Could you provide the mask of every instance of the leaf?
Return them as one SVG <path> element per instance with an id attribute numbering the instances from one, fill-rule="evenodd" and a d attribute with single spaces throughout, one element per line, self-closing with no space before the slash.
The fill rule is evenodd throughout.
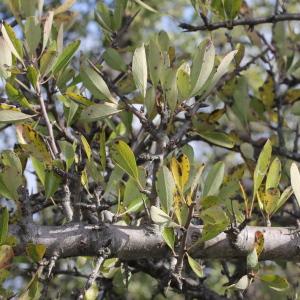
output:
<path id="1" fill-rule="evenodd" d="M 7 245 L 4 245 L 0 246 L 0 270 L 4 268 L 8 267 L 11 261 L 14 256 L 13 248 L 11 246 Z"/>
<path id="2" fill-rule="evenodd" d="M 24 65 L 24 61 L 23 60 L 18 52 L 15 47 L 15 40 L 17 40 L 14 33 L 12 29 L 8 24 L 5 24 L 1 26 L 1 30 L 3 37 L 6 42 L 6 43 L 10 50 L 17 59 Z M 11 31 L 13 34 L 12 41 L 11 38 L 9 35 L 7 30 Z"/>
<path id="3" fill-rule="evenodd" d="M 39 22 L 36 16 L 31 16 L 26 19 L 25 28 L 24 30 L 25 32 L 26 41 L 28 45 L 30 52 L 31 56 L 35 56 L 36 50 L 40 42 L 41 36 L 41 30 Z"/>
<path id="4" fill-rule="evenodd" d="M 224 2 L 224 6 L 227 17 L 232 20 L 236 17 L 238 13 L 243 2 L 243 0 L 225 0 Z"/>
<path id="5" fill-rule="evenodd" d="M 235 143 L 233 139 L 227 134 L 222 132 L 212 131 L 206 131 L 202 132 L 196 133 L 200 136 L 205 140 L 218 146 L 219 146 L 231 149 L 232 148 L 235 146 Z"/>
<path id="6" fill-rule="evenodd" d="M 295 196 L 297 200 L 299 207 L 300 205 L 300 175 L 299 170 L 295 162 L 294 161 L 291 165 L 290 169 L 291 185 Z"/>
<path id="7" fill-rule="evenodd" d="M 53 50 L 46 50 L 43 54 L 40 61 L 40 70 L 41 78 L 42 78 L 48 75 L 51 71 L 56 60 L 58 55 L 57 51 Z"/>
<path id="8" fill-rule="evenodd" d="M 156 116 L 157 112 L 156 107 L 156 90 L 154 86 L 151 86 L 147 91 L 146 96 L 144 102 L 144 104 L 147 110 L 147 115 L 148 115 L 150 119 L 152 119 Z"/>
<path id="9" fill-rule="evenodd" d="M 0 77 L 4 78 L 5 79 L 9 77 L 10 77 L 11 73 L 8 69 L 12 66 L 12 53 L 7 43 L 3 37 L 1 35 L 0 37 L 0 47 L 1 51 L 0 60 Z"/>
<path id="10" fill-rule="evenodd" d="M 210 94 L 211 91 L 219 81 L 228 71 L 230 64 L 235 56 L 237 52 L 237 50 L 235 50 L 230 52 L 222 59 L 222 60 L 220 64 L 217 69 L 216 73 L 213 76 L 210 83 L 209 83 L 206 91 L 204 96 Z"/>
<path id="11" fill-rule="evenodd" d="M 54 15 L 57 15 L 63 13 L 68 10 L 73 6 L 76 1 L 77 0 L 66 0 L 63 4 L 54 9 Z"/>
<path id="12" fill-rule="evenodd" d="M 36 115 L 31 115 L 25 114 L 20 111 L 10 110 L 0 110 L 0 123 L 13 123 L 29 119 L 35 116 Z"/>
<path id="13" fill-rule="evenodd" d="M 26 247 L 26 252 L 29 257 L 35 262 L 40 262 L 42 259 L 46 251 L 46 246 L 43 244 L 38 244 L 28 243 Z"/>
<path id="14" fill-rule="evenodd" d="M 71 42 L 68 46 L 65 47 L 63 51 L 58 57 L 52 69 L 54 74 L 56 74 L 63 69 L 68 65 L 71 59 L 79 47 L 80 46 L 80 42 L 79 40 Z"/>
<path id="15" fill-rule="evenodd" d="M 256 194 L 265 176 L 269 166 L 271 158 L 272 150 L 272 145 L 270 141 L 271 140 L 267 140 L 260 154 L 255 168 L 253 181 L 254 179 L 254 188 L 253 195 L 257 195 Z"/>
<path id="16" fill-rule="evenodd" d="M 191 89 L 190 74 L 190 67 L 188 63 L 183 63 L 177 70 L 176 77 L 178 90 L 182 99 L 185 99 L 189 97 Z"/>
<path id="17" fill-rule="evenodd" d="M 257 267 L 258 263 L 258 256 L 256 250 L 256 248 L 254 248 L 249 254 L 248 252 L 247 259 L 247 268 L 252 271 L 253 270 Z"/>
<path id="18" fill-rule="evenodd" d="M 166 166 L 162 166 L 159 170 L 157 174 L 156 187 L 157 193 L 163 210 L 168 214 L 173 204 L 173 196 L 175 188 L 175 183 L 171 173 L 167 167 Z"/>
<path id="19" fill-rule="evenodd" d="M 31 159 L 34 170 L 38 178 L 42 184 L 44 187 L 45 185 L 45 167 L 43 163 L 39 160 L 32 156 L 31 155 Z"/>
<path id="20" fill-rule="evenodd" d="M 161 74 L 163 62 L 162 54 L 160 49 L 155 38 L 151 38 L 149 42 L 148 53 L 148 60 L 149 72 L 150 78 L 154 87 L 156 87 L 158 84 Z"/>
<path id="21" fill-rule="evenodd" d="M 264 195 L 263 203 L 265 211 L 269 217 L 271 214 L 277 206 L 277 204 L 280 198 L 280 190 L 277 188 L 271 188 L 267 190 Z"/>
<path id="22" fill-rule="evenodd" d="M 173 222 L 172 218 L 160 209 L 154 206 L 151 206 L 150 211 L 150 215 L 153 222 L 159 225 L 169 227 L 179 227 L 179 225 L 174 222 Z"/>
<path id="23" fill-rule="evenodd" d="M 39 71 L 32 65 L 31 65 L 27 67 L 27 74 L 26 74 L 29 81 L 34 89 L 38 88 L 37 87 L 38 82 L 39 78 Z"/>
<path id="24" fill-rule="evenodd" d="M 266 190 L 270 189 L 271 188 L 277 188 L 279 184 L 281 176 L 281 164 L 280 160 L 276 157 L 272 162 L 269 169 L 266 180 Z"/>
<path id="25" fill-rule="evenodd" d="M 18 125 L 17 130 L 17 134 L 19 142 L 20 143 L 23 150 L 30 155 L 34 156 L 34 157 L 43 162 L 47 165 L 52 165 L 52 158 L 44 141 L 37 131 L 35 131 L 30 125 L 26 125 L 24 124 L 22 125 Z"/>
<path id="26" fill-rule="evenodd" d="M 282 193 L 279 200 L 278 201 L 276 206 L 272 212 L 272 214 L 276 213 L 278 210 L 279 209 L 283 206 L 293 193 L 293 191 L 292 187 L 287 187 Z"/>
<path id="27" fill-rule="evenodd" d="M 134 0 L 137 4 L 141 6 L 147 10 L 148 10 L 154 13 L 158 13 L 158 11 L 153 8 L 141 0 Z"/>
<path id="28" fill-rule="evenodd" d="M 104 104 L 96 104 L 86 107 L 81 113 L 80 119 L 84 122 L 92 122 L 104 119 L 105 118 L 109 117 L 122 111 L 123 110 L 117 109 L 116 105 L 108 103 Z"/>
<path id="29" fill-rule="evenodd" d="M 241 277 L 235 285 L 234 283 L 234 287 L 239 290 L 245 290 L 249 287 L 250 283 L 250 281 L 248 275 L 245 275 Z"/>
<path id="30" fill-rule="evenodd" d="M 157 38 L 158 43 L 160 47 L 161 51 L 168 51 L 168 50 L 170 46 L 170 40 L 168 35 L 167 32 L 166 32 L 162 30 L 162 31 L 159 32 Z"/>
<path id="31" fill-rule="evenodd" d="M 80 136 L 81 140 L 81 141 L 83 145 L 84 150 L 86 154 L 88 160 L 90 161 L 92 156 L 92 150 L 88 142 L 84 136 L 82 135 Z"/>
<path id="32" fill-rule="evenodd" d="M 3 245 L 5 242 L 7 237 L 8 231 L 9 213 L 7 207 L 2 207 L 0 211 L 0 245 Z"/>
<path id="33" fill-rule="evenodd" d="M 108 65 L 112 68 L 119 71 L 124 72 L 125 72 L 127 68 L 125 63 L 124 62 L 118 51 L 112 48 L 107 48 L 103 55 L 103 58 Z"/>
<path id="34" fill-rule="evenodd" d="M 191 190 L 191 194 L 192 196 L 200 184 L 200 179 L 202 175 L 204 168 L 204 164 L 202 164 L 201 166 L 200 164 L 200 168 L 199 166 L 196 173 L 194 176 L 193 181 L 192 179 Z"/>
<path id="35" fill-rule="evenodd" d="M 177 105 L 178 95 L 177 84 L 176 75 L 176 71 L 172 69 L 167 69 L 165 73 L 164 72 L 163 88 L 166 100 L 171 111 L 173 113 Z"/>
<path id="36" fill-rule="evenodd" d="M 63 155 L 65 159 L 66 165 L 66 171 L 68 171 L 72 165 L 75 159 L 75 154 L 76 144 L 75 146 L 66 141 L 61 140 L 63 141 L 58 141 L 59 146 Z"/>
<path id="37" fill-rule="evenodd" d="M 260 280 L 261 280 L 267 284 L 269 288 L 270 288 L 279 292 L 281 292 L 289 288 L 289 284 L 287 280 L 286 279 L 275 274 L 267 274 L 260 276 Z"/>
<path id="38" fill-rule="evenodd" d="M 260 231 L 256 231 L 255 234 L 255 247 L 257 254 L 258 258 L 260 256 L 264 249 L 264 236 L 262 232 Z"/>
<path id="39" fill-rule="evenodd" d="M 268 76 L 264 83 L 259 89 L 260 98 L 263 103 L 267 109 L 269 109 L 273 106 L 275 98 L 275 85 L 273 77 L 270 75 L 268 75 Z"/>
<path id="40" fill-rule="evenodd" d="M 146 95 L 147 83 L 147 66 L 146 55 L 144 45 L 143 43 L 138 49 L 137 47 L 133 55 L 132 66 L 132 71 L 133 77 L 136 87 L 140 92 L 144 99 Z"/>
<path id="41" fill-rule="evenodd" d="M 116 104 L 116 101 L 111 94 L 106 83 L 103 79 L 95 70 L 88 66 L 83 66 L 80 71 L 80 75 L 83 83 L 86 88 L 97 98 L 103 99 L 104 98 Z"/>
<path id="42" fill-rule="evenodd" d="M 212 41 L 208 39 L 203 41 L 198 47 L 198 51 L 194 57 L 192 66 L 191 71 L 191 95 L 196 95 L 201 89 L 204 85 L 208 79 L 212 71 L 214 66 L 215 56 L 215 49 Z"/>
<path id="43" fill-rule="evenodd" d="M 174 251 L 175 240 L 175 236 L 173 228 L 164 227 L 162 230 L 162 236 L 164 240 L 171 250 Z"/>
<path id="44" fill-rule="evenodd" d="M 47 199 L 53 196 L 54 194 L 57 190 L 60 185 L 61 181 L 61 177 L 51 170 L 46 170 L 45 173 L 45 195 Z"/>
<path id="45" fill-rule="evenodd" d="M 54 11 L 48 11 L 44 25 L 43 34 L 43 41 L 42 52 L 43 52 L 47 45 L 49 38 L 51 34 L 52 24 L 53 23 Z"/>
<path id="46" fill-rule="evenodd" d="M 22 173 L 17 168 L 17 167 L 13 165 L 14 166 L 10 166 L 3 168 L 5 169 L 1 171 L 0 176 L 0 181 L 1 183 L 4 187 L 4 191 L 9 199 L 14 199 L 12 200 L 18 201 L 19 197 L 18 191 L 18 187 L 22 184 L 23 180 Z"/>
<path id="47" fill-rule="evenodd" d="M 183 194 L 185 186 L 187 183 L 189 178 L 190 170 L 190 163 L 188 158 L 185 154 L 181 154 L 178 158 L 178 160 L 177 161 L 175 157 L 172 158 L 171 163 L 171 171 L 177 187 L 181 194 Z"/>
<path id="48" fill-rule="evenodd" d="M 218 194 L 220 187 L 222 184 L 224 176 L 225 168 L 225 166 L 223 162 L 218 162 L 212 167 L 207 176 L 204 184 L 203 189 L 202 197 L 211 196 Z"/>
<path id="49" fill-rule="evenodd" d="M 138 183 L 139 181 L 139 175 L 135 157 L 133 152 L 129 146 L 123 141 L 119 140 L 115 142 L 111 148 L 111 153 L 113 161 L 130 176 L 136 180 Z"/>
<path id="50" fill-rule="evenodd" d="M 193 271 L 199 278 L 203 278 L 204 276 L 203 267 L 194 259 L 186 252 L 187 258 L 188 258 L 188 262 L 190 266 Z"/>

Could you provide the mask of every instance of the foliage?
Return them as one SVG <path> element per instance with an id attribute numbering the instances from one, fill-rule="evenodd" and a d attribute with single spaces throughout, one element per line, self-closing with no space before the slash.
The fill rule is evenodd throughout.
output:
<path id="1" fill-rule="evenodd" d="M 240 0 L 224 1 L 153 1 L 130 0 L 100 1 L 94 4 L 92 21 L 84 14 L 76 13 L 76 0 L 48 1 L 7 0 L 1 6 L 5 20 L 0 25 L 0 78 L 0 136 L 2 140 L 0 159 L 0 294 L 5 299 L 14 296 L 20 299 L 40 299 L 48 293 L 48 298 L 109 299 L 138 299 L 185 298 L 217 299 L 222 293 L 233 299 L 264 297 L 275 293 L 278 298 L 294 297 L 298 294 L 297 271 L 287 261 L 280 265 L 263 263 L 268 257 L 267 233 L 270 228 L 297 224 L 300 199 L 300 175 L 297 165 L 300 160 L 298 151 L 299 137 L 299 37 L 288 18 L 277 18 L 299 10 L 299 3 L 284 4 L 278 1 L 273 5 L 260 1 L 256 4 Z M 160 237 L 160 256 L 153 249 L 153 257 L 146 256 L 142 262 L 132 248 L 131 259 L 124 259 L 124 241 L 120 240 L 116 251 L 112 245 L 119 236 L 111 237 L 105 247 L 91 251 L 85 240 L 72 242 L 71 256 L 64 260 L 64 244 L 43 237 L 47 229 L 52 224 L 50 233 L 61 232 L 70 226 L 99 231 L 99 236 L 109 228 L 141 229 L 146 238 L 131 237 L 137 244 Z M 101 50 L 86 51 L 85 46 L 97 48 L 81 33 L 92 23 L 101 34 Z M 185 22 L 200 23 L 204 29 L 193 34 L 175 30 L 169 25 L 161 25 L 170 15 L 184 22 L 180 26 L 187 31 L 196 31 L 195 26 Z M 227 247 L 231 247 L 229 260 L 225 251 L 210 252 L 210 247 L 223 236 L 227 238 Z M 259 226 L 254 235 L 239 246 L 240 234 L 253 226 Z M 9 130 L 13 130 L 14 147 L 9 148 L 5 141 Z M 63 287 L 59 275 L 71 277 Z M 259 16 L 261 6 L 272 17 Z M 35 227 L 38 241 L 27 233 Z M 13 286 L 17 276 L 21 279 L 22 287 Z M 191 233 L 196 227 L 198 236 L 194 239 Z M 149 30 L 149 24 L 156 24 L 155 30 Z M 275 250 L 270 259 L 277 261 Z M 287 244 L 280 251 L 290 251 Z M 300 17 L 294 14 L 294 19 L 299 21 Z"/>

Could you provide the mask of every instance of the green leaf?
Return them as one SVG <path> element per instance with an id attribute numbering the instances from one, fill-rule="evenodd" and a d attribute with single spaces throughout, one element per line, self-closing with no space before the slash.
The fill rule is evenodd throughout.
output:
<path id="1" fill-rule="evenodd" d="M 101 165 L 102 166 L 102 170 L 105 170 L 106 168 L 106 139 L 105 128 L 104 126 L 100 134 L 100 142 L 99 140 L 100 148 L 99 153 Z"/>
<path id="2" fill-rule="evenodd" d="M 108 65 L 112 68 L 119 71 L 125 72 L 127 68 L 126 65 L 123 60 L 118 51 L 112 48 L 107 48 L 103 55 L 103 58 Z"/>
<path id="3" fill-rule="evenodd" d="M 46 170 L 45 173 L 45 195 L 47 199 L 53 196 L 54 194 L 57 190 L 60 185 L 61 181 L 61 180 L 60 176 L 55 173 L 54 171 L 50 170 Z"/>
<path id="4" fill-rule="evenodd" d="M 32 164 L 36 174 L 40 181 L 43 185 L 44 187 L 45 185 L 45 168 L 44 163 L 32 156 L 31 157 Z"/>
<path id="5" fill-rule="evenodd" d="M 224 0 L 224 6 L 227 17 L 232 20 L 236 17 L 238 13 L 243 2 L 243 0 Z"/>
<path id="6" fill-rule="evenodd" d="M 122 111 L 116 107 L 118 106 L 108 103 L 105 104 L 96 104 L 86 107 L 81 113 L 80 119 L 84 122 L 92 122 L 104 119 L 120 112 Z"/>
<path id="7" fill-rule="evenodd" d="M 31 16 L 26 19 L 25 28 L 24 30 L 25 32 L 26 41 L 28 45 L 31 56 L 35 56 L 35 53 L 38 46 L 40 42 L 41 38 L 41 28 L 38 20 L 37 17 L 33 16 Z"/>
<path id="8" fill-rule="evenodd" d="M 202 233 L 202 241 L 210 240 L 211 239 L 215 237 L 220 233 L 224 231 L 229 225 L 230 221 L 224 210 L 221 206 L 214 205 L 206 209 L 201 212 L 200 217 L 203 221 L 204 225 Z"/>
<path id="9" fill-rule="evenodd" d="M 3 37 L 6 42 L 6 43 L 10 50 L 17 59 L 24 65 L 24 62 L 22 58 L 21 59 L 20 48 L 20 44 L 16 37 L 14 32 L 12 28 L 7 24 L 5 24 L 1 26 L 1 30 Z"/>
<path id="10" fill-rule="evenodd" d="M 188 63 L 183 63 L 177 70 L 176 77 L 178 90 L 180 94 L 180 98 L 183 100 L 189 97 L 190 95 L 191 88 L 190 75 L 190 67 Z"/>
<path id="11" fill-rule="evenodd" d="M 163 88 L 166 100 L 171 111 L 173 113 L 177 105 L 178 95 L 177 84 L 176 75 L 176 71 L 172 69 L 167 69 L 165 73 L 165 75 L 163 83 Z"/>
<path id="12" fill-rule="evenodd" d="M 299 207 L 300 205 L 300 175 L 299 170 L 295 162 L 293 162 L 290 169 L 291 185 L 295 196 L 297 200 Z"/>
<path id="13" fill-rule="evenodd" d="M 156 111 L 156 90 L 154 86 L 152 86 L 148 89 L 147 90 L 146 96 L 144 102 L 144 103 L 147 110 L 147 114 L 150 119 L 153 119 L 155 116 L 157 112 Z"/>
<path id="14" fill-rule="evenodd" d="M 218 194 L 218 193 L 223 181 L 225 169 L 225 166 L 223 162 L 217 162 L 211 169 L 208 174 L 207 176 L 204 184 L 202 197 L 211 196 Z"/>
<path id="15" fill-rule="evenodd" d="M 3 245 L 5 242 L 7 237 L 8 231 L 9 213 L 7 207 L 2 207 L 0 211 L 0 245 Z"/>
<path id="16" fill-rule="evenodd" d="M 259 156 L 256 167 L 255 166 L 254 176 L 253 181 L 254 179 L 254 187 L 253 196 L 255 196 L 265 176 L 269 166 L 271 158 L 272 150 L 272 145 L 269 139 L 265 144 Z"/>
<path id="17" fill-rule="evenodd" d="M 196 54 L 193 59 L 193 63 L 191 69 L 191 96 L 196 95 L 201 89 L 204 85 L 208 79 L 212 71 L 214 66 L 215 56 L 215 49 L 213 44 L 211 40 L 204 40 L 199 46 Z"/>
<path id="18" fill-rule="evenodd" d="M 202 132 L 197 133 L 205 140 L 218 146 L 219 146 L 231 149 L 232 148 L 235 146 L 235 143 L 231 137 L 225 133 L 221 132 L 213 131 L 206 131 Z"/>
<path id="19" fill-rule="evenodd" d="M 261 280 L 267 284 L 269 288 L 281 292 L 289 288 L 289 284 L 287 280 L 286 279 L 275 274 L 267 274 L 260 276 L 260 280 Z"/>
<path id="20" fill-rule="evenodd" d="M 133 77 L 136 87 L 140 92 L 144 99 L 146 95 L 147 83 L 147 66 L 146 55 L 144 45 L 143 43 L 138 49 L 137 47 L 133 55 L 132 66 L 132 71 Z"/>
<path id="21" fill-rule="evenodd" d="M 172 175 L 168 168 L 166 166 L 162 166 L 159 170 L 157 174 L 156 186 L 158 197 L 159 195 L 160 202 L 163 210 L 168 214 L 173 204 L 173 196 L 175 188 L 175 183 Z"/>
<path id="22" fill-rule="evenodd" d="M 188 262 L 190 266 L 193 271 L 199 278 L 203 278 L 204 276 L 203 267 L 194 259 L 187 253 L 186 253 L 188 260 Z"/>
<path id="23" fill-rule="evenodd" d="M 26 252 L 29 257 L 35 262 L 40 262 L 42 259 L 46 251 L 46 246 L 42 244 L 38 244 L 29 243 L 26 247 Z"/>
<path id="24" fill-rule="evenodd" d="M 153 222 L 159 225 L 169 227 L 181 227 L 173 221 L 172 218 L 160 209 L 154 206 L 151 206 L 150 211 L 150 215 Z"/>
<path id="25" fill-rule="evenodd" d="M 119 30 L 121 28 L 122 24 L 123 18 L 127 4 L 128 1 L 126 0 L 116 0 L 115 3 L 115 7 L 113 17 L 113 26 L 115 31 Z"/>
<path id="26" fill-rule="evenodd" d="M 249 254 L 248 252 L 247 259 L 247 267 L 249 270 L 253 270 L 257 267 L 258 263 L 258 257 L 257 252 L 255 247 Z"/>
<path id="27" fill-rule="evenodd" d="M 11 110 L 0 110 L 0 123 L 12 123 L 25 120 L 31 118 L 35 116 L 33 115 L 31 115 L 25 114 L 19 111 Z"/>
<path id="28" fill-rule="evenodd" d="M 265 189 L 266 191 L 270 189 L 271 188 L 277 188 L 279 184 L 281 176 L 281 164 L 280 160 L 276 157 L 272 162 L 269 169 L 266 180 L 266 185 Z"/>
<path id="29" fill-rule="evenodd" d="M 83 145 L 84 150 L 86 154 L 88 160 L 90 161 L 91 159 L 92 154 L 92 150 L 88 142 L 84 136 L 82 135 L 80 136 L 81 140 L 81 141 Z"/>
<path id="30" fill-rule="evenodd" d="M 220 64 L 217 69 L 216 73 L 213 76 L 206 90 L 204 97 L 207 95 L 209 95 L 212 90 L 222 77 L 228 72 L 230 64 L 234 58 L 237 52 L 237 50 L 236 50 L 229 52 L 222 60 Z"/>
<path id="31" fill-rule="evenodd" d="M 76 144 L 75 146 L 66 141 L 58 141 L 59 146 L 63 155 L 65 159 L 66 165 L 66 170 L 68 171 L 72 165 L 75 159 L 75 154 Z"/>
<path id="32" fill-rule="evenodd" d="M 68 46 L 65 47 L 63 51 L 58 57 L 52 69 L 53 69 L 53 73 L 56 74 L 63 69 L 69 64 L 71 59 L 79 47 L 80 46 L 80 42 L 79 40 L 71 42 Z"/>
<path id="33" fill-rule="evenodd" d="M 12 66 L 12 54 L 10 49 L 7 43 L 3 37 L 1 35 L 0 37 L 0 47 L 1 51 L 0 60 L 0 77 L 1 77 L 5 79 L 11 76 L 11 72 L 7 70 Z"/>
<path id="34" fill-rule="evenodd" d="M 154 13 L 158 13 L 158 11 L 153 8 L 141 0 L 134 0 L 137 4 L 141 6 L 147 10 L 148 10 Z"/>
<path id="35" fill-rule="evenodd" d="M 40 61 L 40 68 L 41 78 L 42 78 L 49 74 L 51 71 L 56 60 L 58 55 L 57 51 L 53 50 L 46 50 L 43 54 Z"/>
<path id="36" fill-rule="evenodd" d="M 122 169 L 130 176 L 134 178 L 138 183 L 139 181 L 139 175 L 135 157 L 133 152 L 129 146 L 123 141 L 119 140 L 115 142 L 111 148 L 111 152 L 112 158 L 115 164 L 119 166 Z"/>
<path id="37" fill-rule="evenodd" d="M 147 55 L 148 60 L 149 72 L 150 78 L 154 87 L 156 87 L 158 84 L 161 74 L 163 62 L 162 54 L 160 49 L 155 38 L 151 38 L 149 42 L 148 53 L 148 57 Z"/>
<path id="38" fill-rule="evenodd" d="M 19 186 L 22 184 L 23 180 L 22 173 L 18 170 L 16 166 L 8 166 L 10 167 L 5 167 L 5 168 L 0 174 L 0 180 L 2 187 L 0 188 L 1 192 L 4 192 L 9 199 L 12 199 L 16 201 L 19 199 L 19 195 L 17 191 Z M 15 180 L 10 180 L 13 178 Z"/>
<path id="39" fill-rule="evenodd" d="M 95 70 L 88 66 L 84 66 L 81 68 L 80 75 L 83 83 L 86 88 L 97 98 L 103 99 L 104 98 L 114 103 L 116 103 L 116 101 L 111 94 L 106 83 L 100 75 L 100 74 L 95 71 Z"/>
<path id="40" fill-rule="evenodd" d="M 168 35 L 165 31 L 161 31 L 158 33 L 157 40 L 160 47 L 161 51 L 168 51 L 170 44 L 170 40 Z"/>
<path id="41" fill-rule="evenodd" d="M 162 236 L 164 240 L 171 250 L 174 251 L 175 239 L 174 229 L 172 228 L 164 227 L 162 230 Z"/>
<path id="42" fill-rule="evenodd" d="M 279 200 L 278 201 L 276 205 L 276 206 L 272 212 L 272 214 L 275 214 L 286 202 L 291 196 L 293 194 L 293 190 L 292 187 L 287 187 L 282 193 Z"/>
<path id="43" fill-rule="evenodd" d="M 53 11 L 48 11 L 44 25 L 43 32 L 43 41 L 42 52 L 43 52 L 47 45 L 49 38 L 51 34 L 52 26 L 53 21 L 54 13 Z"/>
<path id="44" fill-rule="evenodd" d="M 31 65 L 27 67 L 27 77 L 31 84 L 34 89 L 36 89 L 38 83 L 39 77 L 39 73 L 37 69 L 32 65 Z"/>

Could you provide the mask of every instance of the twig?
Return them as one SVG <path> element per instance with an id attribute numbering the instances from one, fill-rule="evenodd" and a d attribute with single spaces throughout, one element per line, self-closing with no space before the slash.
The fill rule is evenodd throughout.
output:
<path id="1" fill-rule="evenodd" d="M 64 195 L 62 198 L 62 205 L 66 214 L 67 221 L 70 222 L 72 221 L 73 217 L 73 209 L 71 205 L 71 193 L 67 182 L 63 186 Z"/>
<path id="2" fill-rule="evenodd" d="M 53 152 L 54 158 L 56 158 L 58 151 L 55 141 L 52 125 L 50 122 L 47 112 L 42 94 L 39 85 L 37 88 L 37 94 L 41 107 L 43 116 L 45 120 L 48 131 L 50 138 L 50 144 L 52 152 Z"/>
<path id="3" fill-rule="evenodd" d="M 204 30 L 213 31 L 222 28 L 228 29 L 230 30 L 237 26 L 247 26 L 252 27 L 261 24 L 272 23 L 272 24 L 285 21 L 300 21 L 300 14 L 298 13 L 284 13 L 286 14 L 270 15 L 272 16 L 254 18 L 244 19 L 240 19 L 234 20 L 230 22 L 226 21 L 218 22 L 207 24 L 196 26 L 190 24 L 184 23 L 182 23 L 178 26 L 183 29 L 184 29 L 185 32 L 204 31 Z"/>

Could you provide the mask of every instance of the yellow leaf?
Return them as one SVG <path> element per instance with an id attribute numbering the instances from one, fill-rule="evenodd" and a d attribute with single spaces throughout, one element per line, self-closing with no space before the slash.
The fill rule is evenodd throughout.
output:
<path id="1" fill-rule="evenodd" d="M 46 165 L 51 166 L 52 164 L 52 158 L 47 146 L 42 137 L 29 125 L 25 124 L 22 125 L 18 125 L 17 127 L 17 131 L 18 139 L 23 151 L 29 155 L 31 155 L 37 159 L 45 163 Z"/>
<path id="2" fill-rule="evenodd" d="M 177 187 L 180 193 L 183 194 L 184 188 L 187 182 L 188 182 L 190 170 L 190 163 L 188 158 L 185 154 L 181 154 L 177 160 L 173 157 L 171 161 L 171 170 Z"/>
<path id="3" fill-rule="evenodd" d="M 273 106 L 275 95 L 275 89 L 274 80 L 271 75 L 268 75 L 268 76 L 263 85 L 259 88 L 259 92 L 261 100 L 265 106 L 266 108 L 270 108 Z"/>

